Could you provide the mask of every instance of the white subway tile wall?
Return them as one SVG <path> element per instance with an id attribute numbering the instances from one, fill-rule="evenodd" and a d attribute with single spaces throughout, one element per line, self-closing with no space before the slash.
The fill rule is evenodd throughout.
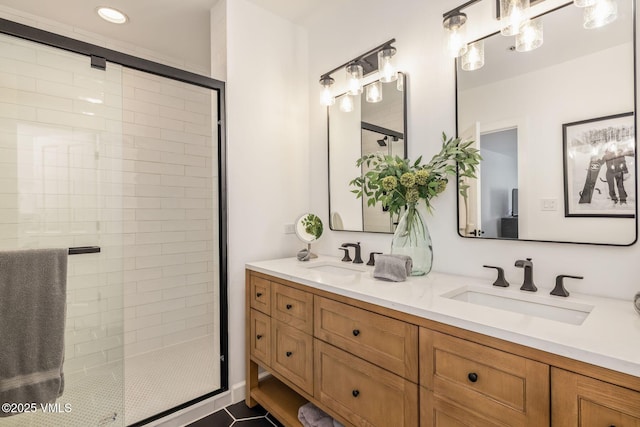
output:
<path id="1" fill-rule="evenodd" d="M 102 253 L 69 257 L 67 335 L 65 370 L 70 373 L 121 360 L 123 356 L 136 355 L 215 333 L 218 326 L 218 273 L 217 160 L 211 139 L 212 91 L 108 64 L 106 72 L 89 68 L 89 59 L 6 36 L 0 36 L 0 249 L 101 245 Z"/>

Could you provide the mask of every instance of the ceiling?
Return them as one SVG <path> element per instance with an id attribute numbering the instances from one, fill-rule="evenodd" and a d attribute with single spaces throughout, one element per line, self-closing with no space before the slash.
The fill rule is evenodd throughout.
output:
<path id="1" fill-rule="evenodd" d="M 1 5 L 68 25 L 115 40 L 141 47 L 168 57 L 182 60 L 193 68 L 200 70 L 208 70 L 210 66 L 210 9 L 220 0 L 48 0 L 0 0 Z M 248 0 L 253 3 L 299 25 L 316 10 L 337 4 L 346 0 Z M 123 25 L 116 25 L 105 22 L 96 15 L 95 9 L 102 5 L 114 7 L 126 13 L 131 20 Z"/>

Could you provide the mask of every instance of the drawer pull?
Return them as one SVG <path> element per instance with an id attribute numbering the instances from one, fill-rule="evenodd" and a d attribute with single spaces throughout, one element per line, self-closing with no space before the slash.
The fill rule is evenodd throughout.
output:
<path id="1" fill-rule="evenodd" d="M 478 378 L 478 377 L 477 373 L 472 372 L 468 374 L 468 380 L 473 383 L 477 382 Z"/>
<path id="2" fill-rule="evenodd" d="M 354 329 L 352 332 L 354 336 L 357 336 L 355 337 L 359 336 L 360 332 L 358 329 Z"/>
<path id="3" fill-rule="evenodd" d="M 356 389 L 352 391 L 353 398 L 354 397 L 358 398 L 356 397 L 358 397 L 360 393 L 359 390 Z"/>
<path id="4" fill-rule="evenodd" d="M 287 311 L 288 310 L 292 309 L 293 306 L 291 304 L 287 304 L 286 307 Z"/>
<path id="5" fill-rule="evenodd" d="M 285 353 L 286 357 L 291 357 L 293 353 L 290 351 L 288 351 Z"/>
<path id="6" fill-rule="evenodd" d="M 260 334 L 256 336 L 256 339 L 259 340 L 264 336 L 262 335 L 260 335 Z"/>
<path id="7" fill-rule="evenodd" d="M 256 297 L 259 298 L 263 295 L 261 292 L 257 292 L 259 293 L 256 293 Z"/>

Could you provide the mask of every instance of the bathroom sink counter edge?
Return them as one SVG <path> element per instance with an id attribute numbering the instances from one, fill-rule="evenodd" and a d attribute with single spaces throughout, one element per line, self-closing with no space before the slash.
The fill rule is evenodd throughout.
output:
<path id="1" fill-rule="evenodd" d="M 553 304 L 576 305 L 593 307 L 582 324 L 576 325 L 456 300 L 446 297 L 466 286 L 470 290 L 486 290 L 493 293 L 492 280 L 437 272 L 432 272 L 426 277 L 410 277 L 404 282 L 389 282 L 373 279 L 373 267 L 361 266 L 353 269 L 351 264 L 341 263 L 338 258 L 321 255 L 309 262 L 300 262 L 294 257 L 246 263 L 247 269 L 295 282 L 311 287 L 474 332 L 482 334 L 638 377 L 640 377 L 640 318 L 634 310 L 630 301 L 574 293 L 568 298 L 552 297 L 543 292 L 532 294 L 521 291 L 515 286 L 498 289 L 495 293 L 520 299 Z M 313 268 L 321 265 L 329 265 L 345 269 L 344 273 L 336 274 L 328 269 Z"/>

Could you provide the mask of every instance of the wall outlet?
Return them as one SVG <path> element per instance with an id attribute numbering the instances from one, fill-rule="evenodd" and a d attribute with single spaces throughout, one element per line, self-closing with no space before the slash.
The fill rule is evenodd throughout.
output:
<path id="1" fill-rule="evenodd" d="M 557 211 L 558 206 L 557 199 L 555 198 L 545 198 L 541 199 L 541 210 L 544 211 Z"/>
<path id="2" fill-rule="evenodd" d="M 294 234 L 295 232 L 295 228 L 294 224 L 285 224 L 284 227 L 284 234 Z"/>

